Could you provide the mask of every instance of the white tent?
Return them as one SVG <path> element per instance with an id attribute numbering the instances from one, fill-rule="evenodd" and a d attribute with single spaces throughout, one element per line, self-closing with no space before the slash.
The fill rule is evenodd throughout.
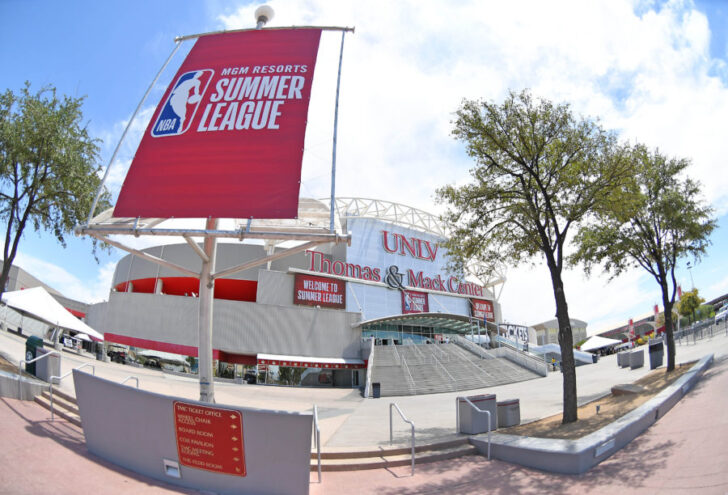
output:
<path id="1" fill-rule="evenodd" d="M 1 301 L 12 308 L 29 315 L 50 325 L 88 335 L 95 340 L 104 341 L 103 335 L 93 329 L 74 316 L 60 304 L 41 286 L 29 289 L 3 293 Z"/>
<path id="2" fill-rule="evenodd" d="M 581 345 L 581 350 L 587 352 L 599 349 L 613 346 L 621 344 L 621 340 L 611 339 L 598 336 L 591 336 L 585 343 Z"/>

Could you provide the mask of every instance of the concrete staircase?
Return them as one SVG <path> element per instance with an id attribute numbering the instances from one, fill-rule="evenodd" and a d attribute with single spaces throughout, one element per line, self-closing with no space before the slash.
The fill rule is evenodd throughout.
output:
<path id="1" fill-rule="evenodd" d="M 415 395 L 477 389 L 528 380 L 539 377 L 537 374 L 505 358 L 498 358 L 487 355 L 483 358 L 455 344 L 435 344 L 429 345 L 379 346 L 374 348 L 374 366 L 372 370 L 372 382 L 379 382 L 381 396 Z"/>
<path id="2" fill-rule="evenodd" d="M 53 411 L 55 415 L 60 417 L 79 427 L 82 427 L 79 411 L 75 398 L 54 388 L 53 397 Z M 48 389 L 44 389 L 42 393 L 34 398 L 34 401 L 50 411 L 51 410 L 50 393 Z"/>
<path id="3" fill-rule="evenodd" d="M 411 447 L 398 447 L 396 448 L 382 448 L 371 450 L 358 450 L 322 452 L 321 457 L 322 471 L 349 471 L 386 468 L 401 466 L 410 466 L 412 461 Z M 479 450 L 469 443 L 468 438 L 464 437 L 460 439 L 427 445 L 415 446 L 415 465 L 460 457 L 467 455 L 477 455 Z M 318 471 L 317 454 L 314 450 L 311 455 L 311 472 Z"/>

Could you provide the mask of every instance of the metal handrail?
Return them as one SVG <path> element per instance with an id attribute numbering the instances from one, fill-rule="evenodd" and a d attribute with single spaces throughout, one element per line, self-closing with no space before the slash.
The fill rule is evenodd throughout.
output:
<path id="1" fill-rule="evenodd" d="M 450 379 L 452 384 L 456 382 L 455 378 L 451 375 L 445 366 L 441 363 L 433 353 L 433 358 L 436 364 L 440 366 L 445 373 L 447 374 Z"/>
<path id="2" fill-rule="evenodd" d="M 368 399 L 372 392 L 372 375 L 374 364 L 374 350 L 375 344 L 373 336 L 370 340 L 371 345 L 369 354 L 369 358 L 367 362 L 366 383 L 365 382 L 364 397 Z"/>
<path id="3" fill-rule="evenodd" d="M 392 346 L 394 351 L 394 353 L 396 357 L 397 361 L 401 363 L 402 358 L 397 350 L 397 348 L 396 346 Z"/>
<path id="4" fill-rule="evenodd" d="M 52 355 L 61 355 L 60 351 L 53 350 L 36 357 L 30 360 L 20 360 L 18 367 L 18 398 L 22 400 L 22 384 L 21 386 L 22 378 L 22 366 L 24 363 L 27 364 L 33 363 L 40 360 L 48 357 Z"/>
<path id="5" fill-rule="evenodd" d="M 460 347 L 477 354 L 481 359 L 493 359 L 493 356 L 489 354 L 486 350 L 472 342 L 459 336 L 453 336 L 452 341 Z"/>
<path id="6" fill-rule="evenodd" d="M 414 476 L 415 466 L 415 425 L 413 421 L 407 419 L 397 404 L 392 402 L 389 409 L 390 415 L 390 446 L 393 442 L 393 430 L 392 409 L 394 406 L 404 422 L 410 424 L 411 428 L 411 448 L 412 466 L 411 470 L 412 476 Z"/>
<path id="7" fill-rule="evenodd" d="M 22 372 L 22 365 L 25 364 L 30 364 L 32 363 L 48 357 L 52 355 L 60 355 L 59 351 L 54 350 L 43 354 L 30 360 L 24 360 L 24 359 L 19 361 L 18 370 L 18 372 L 19 376 Z"/>
<path id="8" fill-rule="evenodd" d="M 313 405 L 313 410 L 314 432 L 314 440 L 316 448 L 317 448 L 318 482 L 321 483 L 322 474 L 321 457 L 320 431 L 318 417 L 318 412 L 317 405 Z"/>
<path id="9" fill-rule="evenodd" d="M 488 454 L 487 456 L 489 461 L 491 458 L 491 412 L 487 410 L 482 410 L 468 399 L 468 397 L 456 397 L 456 432 L 460 434 L 460 414 L 459 401 L 462 400 L 469 404 L 473 408 L 480 413 L 486 413 L 488 416 Z"/>
<path id="10" fill-rule="evenodd" d="M 120 382 L 120 384 L 123 384 L 132 379 L 136 381 L 136 387 L 138 390 L 139 386 L 139 378 L 136 376 L 130 375 Z"/>
<path id="11" fill-rule="evenodd" d="M 72 374 L 73 370 L 79 370 L 85 367 L 92 367 L 92 373 L 95 377 L 95 366 L 90 363 L 85 363 L 60 376 L 51 376 L 49 386 L 50 403 L 51 413 L 51 420 L 54 420 L 53 392 L 53 385 L 54 379 L 57 379 L 59 384 L 62 379 L 63 379 Z"/>
<path id="12" fill-rule="evenodd" d="M 401 364 L 407 373 L 407 375 L 409 378 L 409 384 L 412 390 L 416 390 L 417 386 L 416 385 L 413 377 L 410 371 L 405 358 L 403 357 L 401 360 Z"/>

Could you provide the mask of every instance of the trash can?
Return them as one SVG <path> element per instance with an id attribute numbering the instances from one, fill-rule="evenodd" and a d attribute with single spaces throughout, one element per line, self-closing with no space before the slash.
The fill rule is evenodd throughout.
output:
<path id="1" fill-rule="evenodd" d="M 94 342 L 95 348 L 95 350 L 96 360 L 100 361 L 104 361 L 104 347 L 102 343 L 98 342 L 96 342 L 95 344 Z"/>
<path id="2" fill-rule="evenodd" d="M 513 399 L 504 401 L 497 402 L 497 407 L 498 427 L 502 428 L 520 425 L 520 399 Z"/>
<path id="3" fill-rule="evenodd" d="M 663 364 L 664 351 L 663 342 L 660 342 L 649 343 L 649 348 L 650 370 L 655 369 Z"/>
<path id="4" fill-rule="evenodd" d="M 640 368 L 644 366 L 644 353 L 642 348 L 633 350 L 629 354 L 629 363 L 630 369 L 635 369 Z"/>
<path id="5" fill-rule="evenodd" d="M 465 397 L 458 397 L 457 402 L 459 422 L 458 430 L 460 433 L 473 434 L 483 433 L 488 431 L 488 415 L 479 411 L 474 408 L 467 402 Z M 467 398 L 470 402 L 481 410 L 486 411 L 490 411 L 490 419 L 491 417 L 490 430 L 492 431 L 496 430 L 498 425 L 496 395 L 494 394 L 468 396 Z"/>
<path id="6" fill-rule="evenodd" d="M 622 351 L 617 354 L 617 362 L 619 367 L 622 368 L 627 367 L 630 365 L 629 360 L 629 351 Z"/>
<path id="7" fill-rule="evenodd" d="M 60 377 L 61 363 L 60 355 L 54 354 L 35 362 L 36 368 L 35 375 L 42 380 L 50 383 L 53 376 Z M 51 349 L 43 348 L 36 348 L 37 356 L 41 356 L 52 351 Z"/>
<path id="8" fill-rule="evenodd" d="M 26 340 L 25 359 L 26 362 L 31 360 L 39 356 L 38 349 L 45 347 L 42 339 L 36 336 L 31 336 Z M 32 363 L 26 363 L 26 372 L 31 374 L 36 375 L 36 362 Z"/>
<path id="9" fill-rule="evenodd" d="M 373 382 L 372 385 L 372 397 L 375 398 L 380 398 L 381 396 L 381 384 L 378 382 Z"/>

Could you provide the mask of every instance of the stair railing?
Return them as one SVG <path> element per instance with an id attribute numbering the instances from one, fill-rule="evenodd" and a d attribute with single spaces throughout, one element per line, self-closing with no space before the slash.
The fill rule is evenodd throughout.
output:
<path id="1" fill-rule="evenodd" d="M 18 366 L 18 398 L 22 400 L 22 384 L 21 386 L 22 378 L 22 364 L 30 364 L 48 357 L 52 355 L 61 355 L 59 351 L 54 350 L 48 352 L 29 360 L 20 360 Z"/>
<path id="2" fill-rule="evenodd" d="M 414 476 L 415 468 L 415 425 L 413 421 L 407 419 L 397 404 L 392 402 L 390 405 L 390 446 L 393 442 L 393 429 L 392 410 L 394 406 L 404 422 L 410 424 L 411 430 L 411 475 Z"/>
<path id="3" fill-rule="evenodd" d="M 464 397 L 456 397 L 456 430 L 459 435 L 460 431 L 460 412 L 459 401 L 463 401 L 470 405 L 474 409 L 479 413 L 486 413 L 488 417 L 488 442 L 487 457 L 489 461 L 491 458 L 491 412 L 487 410 L 483 410 L 470 401 L 468 397 L 462 396 Z"/>
<path id="4" fill-rule="evenodd" d="M 139 378 L 136 376 L 130 375 L 120 382 L 120 384 L 123 384 L 132 379 L 136 381 L 136 387 L 138 390 L 139 386 Z"/>
<path id="5" fill-rule="evenodd" d="M 320 429 L 319 425 L 318 416 L 318 412 L 317 405 L 314 404 L 313 409 L 314 435 L 314 441 L 317 451 L 318 479 L 318 483 L 321 483 L 322 474 L 321 457 Z"/>
<path id="6" fill-rule="evenodd" d="M 413 392 L 417 389 L 416 385 L 412 375 L 407 364 L 406 359 L 402 358 L 401 363 L 402 367 L 404 368 L 407 373 L 407 376 L 409 379 L 410 390 Z"/>
<path id="7" fill-rule="evenodd" d="M 453 388 L 456 382 L 455 378 L 451 375 L 447 369 L 437 358 L 433 353 L 433 358 L 436 363 L 447 375 L 450 379 L 451 384 L 451 388 Z"/>
<path id="8" fill-rule="evenodd" d="M 95 366 L 90 363 L 85 363 L 60 376 L 51 376 L 50 378 L 49 391 L 50 399 L 51 419 L 53 422 L 54 418 L 53 387 L 54 379 L 57 379 L 58 383 L 63 379 L 72 374 L 74 370 L 79 370 L 85 367 L 92 367 L 92 373 L 95 377 Z"/>
<path id="9" fill-rule="evenodd" d="M 368 398 L 371 394 L 372 388 L 372 375 L 374 364 L 374 354 L 375 346 L 374 339 L 372 336 L 370 344 L 371 344 L 370 348 L 369 357 L 367 363 L 366 380 L 364 392 L 364 398 Z"/>

